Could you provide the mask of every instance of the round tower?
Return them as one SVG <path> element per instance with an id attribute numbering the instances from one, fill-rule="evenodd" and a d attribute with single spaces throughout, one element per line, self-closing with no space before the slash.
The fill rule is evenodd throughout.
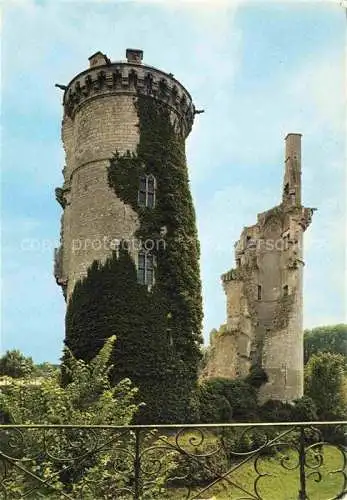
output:
<path id="1" fill-rule="evenodd" d="M 107 56 L 99 51 L 89 58 L 89 68 L 75 76 L 67 86 L 58 86 L 65 89 L 63 101 L 64 111 L 62 126 L 62 137 L 66 158 L 66 164 L 63 170 L 64 182 L 62 187 L 56 189 L 56 197 L 63 209 L 61 232 L 61 247 L 55 251 L 55 267 L 54 272 L 57 283 L 62 287 L 65 297 L 70 297 L 76 282 L 86 275 L 88 269 L 94 260 L 104 261 L 116 247 L 118 241 L 124 240 L 129 242 L 130 251 L 136 259 L 135 233 L 139 226 L 138 216 L 135 210 L 119 198 L 109 186 L 107 170 L 114 154 L 136 153 L 139 142 L 139 121 L 136 103 L 139 95 L 149 96 L 161 103 L 169 110 L 171 121 L 177 134 L 182 138 L 186 138 L 192 127 L 195 111 L 190 94 L 172 75 L 142 63 L 143 54 L 141 50 L 126 49 L 126 61 L 111 62 Z"/>
<path id="2" fill-rule="evenodd" d="M 64 112 L 62 135 L 66 157 L 63 186 L 56 189 L 56 196 L 63 209 L 60 249 L 55 250 L 55 276 L 67 299 L 66 330 L 65 343 L 76 357 L 90 361 L 112 334 L 116 336 L 112 375 L 114 383 L 127 377 L 140 389 L 139 398 L 147 404 L 141 422 L 180 422 L 192 420 L 195 406 L 192 397 L 195 392 L 200 356 L 202 308 L 198 241 L 185 152 L 185 140 L 191 129 L 196 112 L 189 93 L 172 75 L 142 63 L 142 50 L 126 49 L 126 61 L 112 62 L 100 51 L 90 57 L 90 67 L 76 76 L 64 89 Z"/>

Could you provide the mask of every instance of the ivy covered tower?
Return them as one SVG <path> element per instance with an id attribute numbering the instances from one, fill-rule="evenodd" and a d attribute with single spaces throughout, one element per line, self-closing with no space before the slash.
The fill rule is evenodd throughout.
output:
<path id="1" fill-rule="evenodd" d="M 55 254 L 55 277 L 67 300 L 66 329 L 65 343 L 78 358 L 91 360 L 109 335 L 117 335 L 112 374 L 115 382 L 128 376 L 139 389 L 139 398 L 146 403 L 139 418 L 143 421 L 159 422 L 186 421 L 194 418 L 194 392 L 200 355 L 202 309 L 199 270 L 199 247 L 185 155 L 185 140 L 191 129 L 196 111 L 189 93 L 172 75 L 142 63 L 143 51 L 126 49 L 126 61 L 112 62 L 100 51 L 89 58 L 90 67 L 73 78 L 67 86 L 57 85 L 64 90 L 62 136 L 66 157 L 63 186 L 56 189 L 56 196 L 63 209 L 60 247 Z"/>

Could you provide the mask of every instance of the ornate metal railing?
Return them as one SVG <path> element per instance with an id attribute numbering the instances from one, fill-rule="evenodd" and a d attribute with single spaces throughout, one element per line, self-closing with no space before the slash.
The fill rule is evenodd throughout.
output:
<path id="1" fill-rule="evenodd" d="M 347 433 L 347 422 L 297 422 L 276 424 L 225 424 L 213 425 L 118 426 L 0 425 L 0 498 L 9 499 L 122 499 L 210 499 L 223 500 L 228 499 L 249 500 L 253 499 L 276 500 L 325 500 L 347 498 Z"/>

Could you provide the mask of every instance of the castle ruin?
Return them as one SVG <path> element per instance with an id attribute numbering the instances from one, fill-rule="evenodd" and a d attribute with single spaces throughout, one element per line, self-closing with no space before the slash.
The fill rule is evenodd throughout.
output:
<path id="1" fill-rule="evenodd" d="M 269 380 L 261 389 L 260 400 L 273 399 L 290 401 L 303 396 L 303 234 L 309 225 L 314 209 L 304 207 L 301 202 L 301 134 L 290 133 L 285 140 L 285 168 L 281 204 L 257 215 L 257 224 L 244 228 L 239 239 L 235 245 L 235 255 L 236 267 L 223 274 L 221 278 L 227 301 L 227 322 L 218 331 L 214 330 L 211 335 L 211 344 L 203 376 L 233 378 L 247 376 L 252 365 L 261 367 L 266 371 Z"/>

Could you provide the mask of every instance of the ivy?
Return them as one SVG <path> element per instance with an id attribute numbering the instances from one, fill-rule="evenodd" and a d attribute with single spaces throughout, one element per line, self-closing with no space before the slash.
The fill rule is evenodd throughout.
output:
<path id="1" fill-rule="evenodd" d="M 165 244 L 156 244 L 152 252 L 156 258 L 155 283 L 150 292 L 145 285 L 138 284 L 135 265 L 127 251 L 121 250 L 118 258 L 115 253 L 103 264 L 94 261 L 85 279 L 76 285 L 69 303 L 66 318 L 66 343 L 76 356 L 86 360 L 92 359 L 106 338 L 116 334 L 117 342 L 114 350 L 112 377 L 115 383 L 127 376 L 139 389 L 139 401 L 146 402 L 137 420 L 144 423 L 167 422 L 188 422 L 196 419 L 194 397 L 196 391 L 202 339 L 201 334 L 202 312 L 201 289 L 199 270 L 199 247 L 185 156 L 185 141 L 175 131 L 170 120 L 169 110 L 153 98 L 139 95 L 135 104 L 139 119 L 139 142 L 136 154 L 128 152 L 122 156 L 118 151 L 111 160 L 108 173 L 109 184 L 119 198 L 137 213 L 140 224 L 135 236 L 139 240 L 162 240 Z M 138 207 L 138 192 L 140 176 L 153 174 L 157 183 L 155 208 Z M 163 227 L 166 236 L 161 236 Z"/>

